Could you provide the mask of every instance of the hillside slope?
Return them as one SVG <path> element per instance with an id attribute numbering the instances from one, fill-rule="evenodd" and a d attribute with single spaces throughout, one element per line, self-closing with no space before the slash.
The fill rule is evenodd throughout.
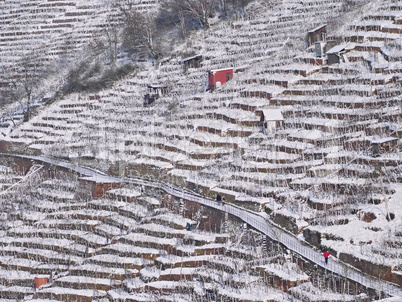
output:
<path id="1" fill-rule="evenodd" d="M 402 189 L 401 122 L 401 60 L 402 4 L 392 0 L 380 1 L 290 1 L 258 1 L 251 3 L 242 19 L 223 22 L 216 21 L 208 31 L 194 33 L 190 42 L 180 48 L 171 57 L 155 64 L 145 62 L 133 76 L 115 83 L 114 87 L 95 94 L 80 94 L 70 95 L 42 109 L 30 121 L 13 124 L 6 116 L 0 136 L 2 151 L 36 153 L 73 160 L 114 174 L 135 175 L 169 181 L 210 195 L 223 194 L 227 200 L 255 210 L 266 210 L 274 221 L 321 248 L 329 248 L 340 258 L 363 269 L 368 261 L 385 267 L 384 279 L 401 284 L 401 239 L 402 211 L 400 206 Z M 327 24 L 325 42 L 335 47 L 333 56 L 318 57 L 313 45 L 307 46 L 307 32 Z M 207 70 L 234 68 L 234 79 L 207 93 Z M 154 103 L 144 106 L 144 94 L 156 92 L 148 90 L 150 85 L 155 88 L 167 87 Z M 183 60 L 193 55 L 202 55 L 202 66 L 183 70 Z M 279 110 L 284 120 L 271 120 L 269 115 Z M 369 273 L 380 275 L 371 268 Z M 79 35 L 72 33 L 73 41 Z"/>

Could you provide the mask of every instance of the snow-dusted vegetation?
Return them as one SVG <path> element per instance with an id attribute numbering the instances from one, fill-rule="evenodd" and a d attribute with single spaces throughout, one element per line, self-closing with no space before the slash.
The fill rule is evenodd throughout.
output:
<path id="1" fill-rule="evenodd" d="M 187 301 L 245 300 L 250 301 L 288 301 L 293 295 L 282 290 L 310 281 L 310 277 L 301 270 L 281 247 L 273 244 L 269 249 L 262 235 L 228 219 L 223 219 L 222 232 L 216 233 L 201 230 L 199 226 L 204 216 L 197 215 L 192 219 L 186 218 L 165 208 L 152 197 L 138 194 L 137 188 L 129 187 L 110 191 L 101 199 L 82 199 L 82 193 L 87 189 L 84 183 L 78 182 L 75 176 L 60 173 L 57 178 L 48 178 L 45 172 L 38 171 L 36 186 L 29 188 L 30 196 L 21 194 L 22 182 L 9 191 L 8 198 L 16 208 L 8 210 L 2 222 L 0 264 L 1 296 L 5 298 L 32 301 L 169 301 L 169 299 Z M 320 289 L 311 283 L 307 292 Z M 297 295 L 306 290 L 301 287 Z M 335 298 L 338 294 L 332 293 L 331 297 Z M 42 285 L 36 289 L 33 284 Z M 10 172 L 5 167 L 3 173 Z"/>
<path id="2" fill-rule="evenodd" d="M 220 1 L 220 9 L 204 18 L 197 15 L 181 16 L 172 28 L 158 9 L 160 4 L 169 18 L 178 17 L 169 8 L 188 9 L 173 1 L 162 4 L 157 1 L 6 1 L 1 2 L 0 60 L 2 71 L 0 75 L 0 149 L 6 153 L 38 154 L 66 160 L 121 177 L 137 176 L 170 183 L 210 197 L 220 194 L 230 203 L 264 213 L 274 222 L 320 250 L 329 250 L 333 256 L 372 276 L 401 285 L 402 234 L 401 61 L 402 5 L 396 0 L 348 1 L 344 0 Z M 186 230 L 186 224 L 203 226 L 200 220 L 181 217 L 185 213 L 178 200 L 166 208 L 168 197 L 152 196 L 142 188 L 122 188 L 111 190 L 102 199 L 90 199 L 91 190 L 59 175 L 60 180 L 49 177 L 39 165 L 18 173 L 6 162 L 0 170 L 2 215 L 2 268 L 13 272 L 2 277 L 3 294 L 12 299 L 30 299 L 138 301 L 290 301 L 298 301 L 355 301 L 367 299 L 358 288 L 348 291 L 336 282 L 321 284 L 281 251 L 276 258 L 260 244 L 242 241 L 242 237 L 259 238 L 257 233 L 239 228 L 237 223 L 197 235 L 187 244 L 183 237 L 199 230 Z M 227 77 L 217 83 L 209 83 L 208 70 L 220 71 L 233 69 L 233 79 Z M 51 276 L 52 281 L 34 294 L 31 281 L 37 275 Z M 157 24 L 162 24 L 171 30 L 158 35 Z M 214 237 L 220 231 L 228 233 L 223 242 Z M 245 251 L 233 252 L 237 244 L 240 249 L 250 249 L 249 259 Z M 188 256 L 189 268 L 182 263 Z M 206 259 L 196 258 L 210 253 Z"/>

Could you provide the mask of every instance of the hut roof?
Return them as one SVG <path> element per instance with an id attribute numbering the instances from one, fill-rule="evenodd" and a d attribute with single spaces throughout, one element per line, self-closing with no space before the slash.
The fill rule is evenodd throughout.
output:
<path id="1" fill-rule="evenodd" d="M 320 25 L 308 31 L 308 33 L 313 33 L 322 29 L 326 28 L 327 25 L 325 24 L 321 25 Z"/>
<path id="2" fill-rule="evenodd" d="M 265 120 L 268 121 L 275 121 L 284 120 L 282 113 L 280 109 L 265 109 L 263 110 L 262 110 L 264 117 Z"/>

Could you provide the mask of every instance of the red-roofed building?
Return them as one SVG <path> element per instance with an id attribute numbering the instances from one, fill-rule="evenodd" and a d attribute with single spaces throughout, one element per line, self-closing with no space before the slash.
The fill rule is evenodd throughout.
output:
<path id="1" fill-rule="evenodd" d="M 208 90 L 213 90 L 218 86 L 225 84 L 225 83 L 233 78 L 233 68 L 224 68 L 226 69 L 222 69 L 210 70 L 208 73 Z"/>

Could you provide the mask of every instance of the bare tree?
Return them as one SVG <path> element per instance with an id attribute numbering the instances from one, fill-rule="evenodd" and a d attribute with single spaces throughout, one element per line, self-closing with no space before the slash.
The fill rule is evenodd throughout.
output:
<path id="1" fill-rule="evenodd" d="M 158 56 L 156 45 L 157 30 L 156 21 L 156 13 L 151 11 L 147 12 L 139 12 L 133 8 L 129 7 L 125 7 L 121 6 L 120 8 L 123 13 L 125 25 L 123 31 L 123 47 L 133 50 L 143 55 L 149 55 L 154 58 Z"/>
<path id="2" fill-rule="evenodd" d="M 192 26 L 196 28 L 208 29 L 210 25 L 209 22 L 209 18 L 213 17 L 216 13 L 219 4 L 217 0 L 171 0 L 164 3 L 162 12 L 163 14 L 166 9 L 172 11 L 176 15 L 176 19 L 182 24 L 186 23 L 188 27 Z M 182 19 L 185 18 L 185 21 Z"/>
<path id="3" fill-rule="evenodd" d="M 30 119 L 32 112 L 32 103 L 36 93 L 45 76 L 45 70 L 44 65 L 40 58 L 39 54 L 32 53 L 22 58 L 20 64 L 16 64 L 12 69 L 3 69 L 4 74 L 8 74 L 8 86 L 2 91 L 3 103 L 9 103 L 16 102 L 20 104 L 23 109 L 24 121 L 28 121 Z"/>
<path id="4" fill-rule="evenodd" d="M 216 12 L 217 0 L 186 0 L 182 2 L 184 12 L 199 22 L 202 28 L 207 29 L 210 27 L 208 19 L 214 16 Z"/>
<path id="5" fill-rule="evenodd" d="M 234 14 L 242 14 L 247 4 L 251 2 L 253 0 L 219 0 L 219 9 L 222 15 L 226 16 L 230 16 Z"/>
<path id="6" fill-rule="evenodd" d="M 244 10 L 247 4 L 253 0 L 168 0 L 161 3 L 160 10 L 158 16 L 158 26 L 165 28 L 175 28 L 179 30 L 183 39 L 187 37 L 189 31 L 200 29 L 208 29 L 210 26 L 209 19 L 217 14 L 223 17 L 230 17 L 235 14 L 239 15 L 244 13 Z"/>
<path id="7" fill-rule="evenodd" d="M 109 15 L 106 21 L 105 26 L 103 29 L 103 33 L 105 38 L 106 38 L 106 49 L 108 53 L 109 63 L 110 63 L 114 64 L 117 60 L 118 48 L 121 41 L 120 40 L 120 27 L 118 23 Z"/>

